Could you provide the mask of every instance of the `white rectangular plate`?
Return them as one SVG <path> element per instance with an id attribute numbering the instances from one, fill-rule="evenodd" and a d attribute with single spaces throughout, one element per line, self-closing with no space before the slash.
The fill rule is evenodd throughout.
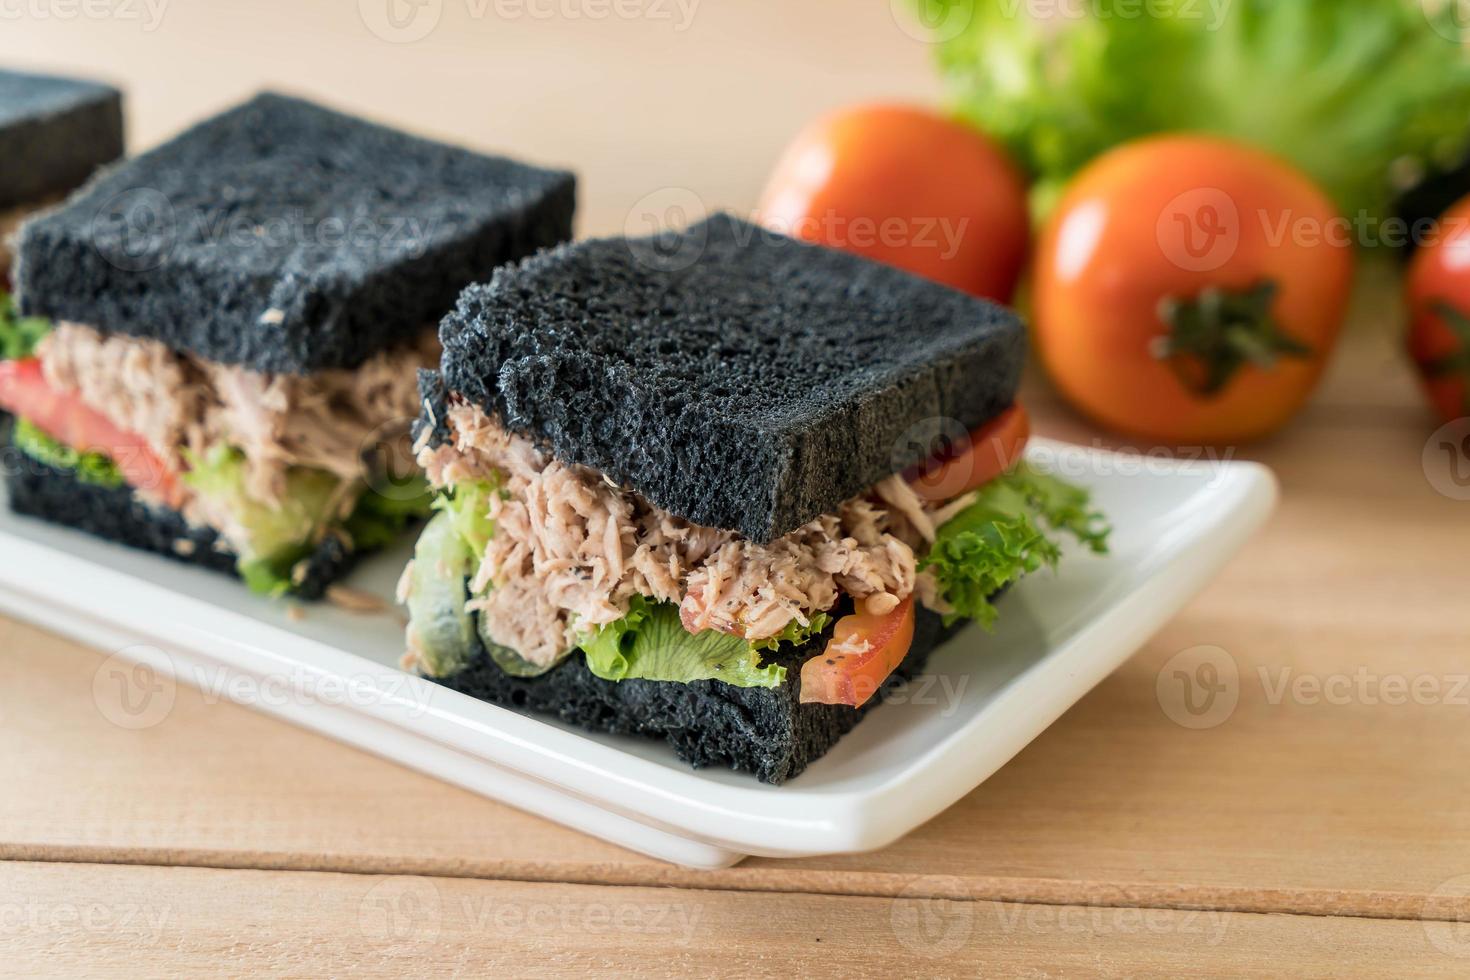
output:
<path id="1" fill-rule="evenodd" d="M 870 715 L 830 753 L 783 787 L 767 786 L 742 773 L 688 769 L 661 742 L 593 734 L 489 705 L 409 675 L 398 668 L 403 627 L 395 613 L 358 615 L 326 605 L 310 606 L 300 622 L 287 618 L 285 605 L 254 597 L 232 579 L 4 512 L 0 518 L 0 610 L 98 647 L 111 657 L 98 669 L 143 676 L 142 697 L 128 699 L 122 724 L 144 726 L 167 714 L 176 682 L 191 684 L 534 813 L 644 853 L 691 867 L 723 867 L 751 854 L 786 857 L 862 851 L 883 847 L 936 815 L 990 776 L 1146 641 L 1204 585 L 1270 514 L 1277 492 L 1270 471 L 1250 463 L 1182 463 L 1133 457 L 1036 440 L 1027 452 L 1035 462 L 1091 489 L 1115 528 L 1107 558 L 1069 551 L 1058 574 L 1031 575 L 1001 601 L 1000 627 L 991 635 L 972 627 L 932 655 L 928 672 Z M 406 544 L 363 565 L 348 584 L 388 598 L 410 549 Z"/>

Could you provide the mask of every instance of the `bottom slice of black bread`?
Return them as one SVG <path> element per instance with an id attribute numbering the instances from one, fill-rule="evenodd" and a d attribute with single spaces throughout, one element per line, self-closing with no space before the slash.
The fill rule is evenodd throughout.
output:
<path id="1" fill-rule="evenodd" d="M 37 517 L 115 542 L 237 577 L 235 555 L 223 547 L 220 537 L 213 529 L 190 525 L 177 511 L 143 504 L 128 488 L 104 486 L 80 480 L 74 472 L 55 468 L 13 451 L 6 462 L 5 480 L 11 509 L 19 514 Z M 310 601 L 323 597 L 327 587 L 347 573 L 362 554 L 348 548 L 334 536 L 328 535 L 307 559 L 303 574 L 291 594 Z"/>
<path id="2" fill-rule="evenodd" d="M 681 759 L 696 768 L 724 767 L 751 772 L 762 781 L 776 785 L 791 779 L 828 751 L 896 686 L 921 673 L 931 652 L 962 628 L 945 627 L 940 616 L 921 608 L 917 612 L 914 640 L 907 656 L 876 695 L 862 707 L 800 703 L 800 664 L 823 650 L 832 631 L 773 659 L 787 667 L 787 682 L 778 688 L 742 688 L 712 680 L 681 683 L 641 680 L 608 681 L 591 673 L 582 655 L 575 653 L 549 672 L 535 678 L 517 678 L 506 673 L 480 648 L 464 671 L 436 682 L 462 693 L 523 712 L 551 714 L 568 723 L 613 734 L 638 734 L 666 740 Z"/>

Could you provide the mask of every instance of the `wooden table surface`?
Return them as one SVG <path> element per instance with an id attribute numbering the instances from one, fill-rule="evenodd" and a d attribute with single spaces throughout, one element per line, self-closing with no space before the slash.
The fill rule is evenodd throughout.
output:
<path id="1" fill-rule="evenodd" d="M 882 853 L 793 861 L 754 859 L 715 874 L 680 870 L 561 828 L 186 688 L 162 722 L 138 731 L 115 726 L 92 684 L 103 655 L 16 622 L 0 623 L 0 975 L 270 975 L 601 972 L 1083 975 L 1467 975 L 1470 961 L 1470 734 L 1469 503 L 1446 494 L 1449 460 L 1423 462 L 1433 423 L 1399 354 L 1395 272 L 1387 261 L 1368 259 L 1348 336 L 1317 399 L 1285 434 L 1238 454 L 1268 462 L 1283 480 L 1284 503 L 1264 533 L 1173 623 L 1005 768 L 949 811 Z M 597 4 L 428 0 L 438 26 L 414 43 L 387 43 L 366 27 L 375 3 L 117 3 L 68 19 L 64 3 L 40 3 L 0 29 L 0 63 L 86 70 L 127 84 L 135 148 L 267 83 L 301 91 L 431 134 L 574 167 L 583 174 L 582 232 L 618 232 L 672 187 L 706 205 L 748 210 L 776 151 L 801 121 L 829 106 L 875 97 L 934 98 L 926 51 L 881 4 L 645 0 L 640 18 L 592 17 Z M 1235 710 L 1203 730 L 1177 724 L 1170 657 L 1199 645 L 1219 646 L 1238 669 Z M 1102 438 L 1032 381 L 1029 399 L 1044 433 L 1087 443 Z"/>

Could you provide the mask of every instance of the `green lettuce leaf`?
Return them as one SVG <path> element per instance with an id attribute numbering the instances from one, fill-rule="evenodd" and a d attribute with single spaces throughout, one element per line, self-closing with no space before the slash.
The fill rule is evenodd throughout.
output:
<path id="1" fill-rule="evenodd" d="M 27 456 L 56 469 L 73 472 L 82 483 L 112 488 L 121 487 L 124 483 L 123 476 L 113 461 L 103 454 L 94 452 L 80 452 L 51 438 L 22 417 L 16 420 L 11 437 L 13 445 Z"/>
<path id="2" fill-rule="evenodd" d="M 410 480 L 395 487 L 392 495 L 385 495 L 370 487 L 362 494 L 351 513 L 343 523 L 343 528 L 350 536 L 355 548 L 365 550 L 383 548 L 395 543 L 408 525 L 428 518 L 433 510 L 434 496 L 423 476 L 415 476 Z"/>
<path id="3" fill-rule="evenodd" d="M 750 646 L 757 651 L 773 651 L 784 645 L 799 646 L 808 642 L 811 638 L 822 634 L 832 622 L 832 617 L 826 612 L 816 612 L 810 616 L 808 624 L 803 626 L 795 620 L 791 621 L 783 630 L 769 638 L 751 641 Z"/>
<path id="4" fill-rule="evenodd" d="M 963 117 L 1005 142 L 1037 179 L 1037 213 L 1042 213 L 1066 179 L 1098 154 L 1127 139 L 1168 131 L 1204 132 L 1251 142 L 1294 162 L 1323 186 L 1348 216 L 1385 216 L 1404 160 L 1435 168 L 1457 162 L 1470 137 L 1470 59 L 1451 3 L 1425 0 L 1182 0 L 1154 5 L 1131 0 L 1091 0 L 1078 15 L 1062 11 L 1066 4 L 1031 5 L 1020 0 L 914 0 L 922 22 L 934 27 L 939 65 L 956 108 Z"/>
<path id="5" fill-rule="evenodd" d="M 962 618 L 974 619 L 990 630 L 998 614 L 990 600 L 1000 589 L 1043 567 L 1054 567 L 1062 554 L 1056 533 L 1067 533 L 1095 552 L 1106 552 L 1109 529 L 1099 513 L 1091 508 L 1088 492 L 1023 464 L 981 489 L 977 501 L 940 527 L 930 553 L 921 561 L 920 568 L 933 571 L 945 600 L 955 609 L 945 620 L 950 623 Z"/>
<path id="6" fill-rule="evenodd" d="M 278 598 L 289 593 L 293 585 L 292 571 L 299 562 L 309 557 L 311 549 L 303 544 L 263 558 L 237 560 L 237 571 L 245 585 L 254 594 Z"/>
<path id="7" fill-rule="evenodd" d="M 299 467 L 288 470 L 285 491 L 279 503 L 267 503 L 255 499 L 246 490 L 244 454 L 231 447 L 219 444 L 201 458 L 189 458 L 190 469 L 183 476 L 184 483 L 214 505 L 229 513 L 246 533 L 244 543 L 235 542 L 243 561 L 250 562 L 258 559 L 273 560 L 298 552 L 329 519 L 329 511 L 340 485 L 338 477 L 321 470 Z"/>
<path id="8" fill-rule="evenodd" d="M 760 666 L 760 653 L 741 638 L 711 630 L 692 635 L 682 626 L 677 606 L 671 603 L 657 603 L 635 596 L 628 615 L 619 621 L 599 628 L 583 638 L 580 644 L 592 673 L 607 680 L 619 681 L 633 678 L 684 683 L 708 679 L 719 680 L 740 687 L 778 687 L 785 681 L 786 669 L 778 665 Z"/>
<path id="9" fill-rule="evenodd" d="M 476 562 L 482 557 L 494 532 L 494 523 L 488 515 L 490 498 L 501 491 L 499 482 L 468 482 L 457 484 L 440 494 L 432 503 L 434 509 L 448 514 L 454 527 L 469 549 Z"/>
<path id="10" fill-rule="evenodd" d="M 32 356 L 38 343 L 51 329 L 50 323 L 43 318 L 18 316 L 13 301 L 7 292 L 0 290 L 0 360 L 20 359 Z"/>
<path id="11" fill-rule="evenodd" d="M 285 493 L 279 504 L 259 501 L 245 491 L 245 456 L 234 448 L 220 444 L 202 458 L 192 458 L 183 483 L 232 516 L 245 534 L 245 542 L 235 542 L 239 555 L 237 569 L 248 587 L 255 592 L 278 597 L 291 591 L 294 567 L 315 552 L 322 530 L 339 528 L 347 534 L 354 549 L 368 550 L 391 545 L 409 523 L 429 516 L 434 501 L 426 482 L 417 477 L 390 496 L 368 489 L 359 497 L 347 519 L 333 520 L 331 511 L 342 484 L 337 476 L 316 468 L 294 467 L 287 472 Z"/>
<path id="12" fill-rule="evenodd" d="M 292 569 L 313 551 L 318 531 L 329 523 L 331 507 L 341 482 L 336 476 L 321 470 L 299 467 L 288 470 L 286 491 L 279 504 L 259 501 L 247 493 L 245 482 L 245 458 L 239 450 L 219 444 L 201 458 L 189 458 L 190 468 L 182 477 L 184 483 L 216 507 L 230 514 L 244 533 L 244 541 L 232 541 L 238 553 L 238 571 L 250 590 L 277 597 L 290 591 Z"/>

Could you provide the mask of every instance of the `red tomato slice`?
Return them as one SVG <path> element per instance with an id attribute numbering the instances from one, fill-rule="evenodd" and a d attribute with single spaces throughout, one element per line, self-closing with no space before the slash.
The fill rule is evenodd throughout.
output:
<path id="1" fill-rule="evenodd" d="M 916 494 L 926 501 L 941 502 L 953 499 L 980 487 L 1003 474 L 1019 461 L 1030 436 L 1029 416 L 1018 401 L 994 419 L 971 432 L 965 444 L 956 452 L 921 465 L 908 474 L 908 479 Z"/>
<path id="2" fill-rule="evenodd" d="M 857 707 L 867 702 L 908 653 L 913 641 L 915 622 L 914 598 L 910 595 L 888 614 L 871 615 L 863 611 L 839 619 L 825 653 L 808 660 L 802 667 L 800 699 L 802 703 L 842 704 Z"/>
<path id="3" fill-rule="evenodd" d="M 138 489 L 156 492 L 170 506 L 177 507 L 183 500 L 177 473 L 162 461 L 142 437 L 119 428 L 73 394 L 57 391 L 46 382 L 38 358 L 0 361 L 0 407 L 27 420 L 55 440 L 82 452 L 97 452 L 105 455 L 115 463 L 128 484 Z"/>

